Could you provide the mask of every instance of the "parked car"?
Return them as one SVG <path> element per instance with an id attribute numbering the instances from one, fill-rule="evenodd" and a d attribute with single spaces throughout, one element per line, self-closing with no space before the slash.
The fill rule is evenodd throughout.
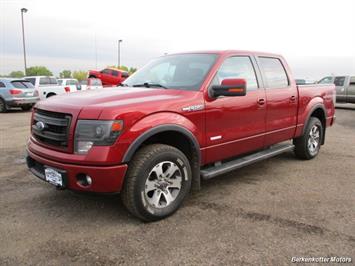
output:
<path id="1" fill-rule="evenodd" d="M 113 68 L 107 68 L 100 71 L 92 70 L 89 71 L 89 78 L 97 78 L 101 80 L 103 85 L 106 86 L 116 86 L 122 83 L 125 79 L 129 77 L 129 73 L 128 72 Z"/>
<path id="2" fill-rule="evenodd" d="M 6 112 L 9 108 L 14 107 L 19 107 L 25 111 L 30 110 L 35 103 L 39 100 L 38 94 L 36 93 L 33 85 L 29 82 L 25 80 L 21 79 L 16 79 L 0 78 L 0 113 Z"/>
<path id="3" fill-rule="evenodd" d="M 142 220 L 151 221 L 167 217 L 177 210 L 191 189 L 199 189 L 201 179 L 210 179 L 247 165 L 285 152 L 294 150 L 297 157 L 308 160 L 316 157 L 325 141 L 326 129 L 334 123 L 334 85 L 315 85 L 297 86 L 286 62 L 281 56 L 272 54 L 240 51 L 210 51 L 179 54 L 164 56 L 153 61 L 127 79 L 122 85 L 122 89 L 110 88 L 103 90 L 93 90 L 67 96 L 59 96 L 36 104 L 31 121 L 31 134 L 27 148 L 27 165 L 34 175 L 62 189 L 111 193 L 120 192 L 124 204 L 131 213 Z M 56 125 L 55 130 L 50 125 Z"/>
<path id="4" fill-rule="evenodd" d="M 336 89 L 336 102 L 343 103 L 355 103 L 355 76 L 343 75 L 345 76 L 329 76 L 325 77 L 318 82 L 320 84 L 334 84 Z"/>
<path id="5" fill-rule="evenodd" d="M 101 89 L 103 88 L 101 80 L 96 78 L 89 78 L 81 81 L 79 86 L 80 90 L 88 90 Z"/>
<path id="6" fill-rule="evenodd" d="M 58 79 L 58 85 L 59 85 L 63 86 L 67 88 L 66 91 L 74 92 L 77 91 L 80 86 L 80 85 L 77 79 L 69 78 Z"/>
<path id="7" fill-rule="evenodd" d="M 64 94 L 70 91 L 63 86 L 59 85 L 58 84 L 57 79 L 54 77 L 42 76 L 28 76 L 23 79 L 25 79 L 32 83 L 37 91 L 39 96 L 41 100 L 57 95 Z"/>

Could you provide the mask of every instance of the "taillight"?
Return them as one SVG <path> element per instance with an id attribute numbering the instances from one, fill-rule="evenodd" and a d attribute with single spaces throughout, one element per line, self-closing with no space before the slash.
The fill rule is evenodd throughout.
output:
<path id="1" fill-rule="evenodd" d="M 70 91 L 70 87 L 64 87 L 65 90 L 68 94 Z"/>
<path id="2" fill-rule="evenodd" d="M 16 89 L 10 89 L 9 91 L 11 95 L 17 95 L 22 93 L 22 90 Z"/>

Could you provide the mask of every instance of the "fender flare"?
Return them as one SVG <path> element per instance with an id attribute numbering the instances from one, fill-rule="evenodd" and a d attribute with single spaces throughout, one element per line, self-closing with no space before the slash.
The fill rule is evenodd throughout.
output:
<path id="1" fill-rule="evenodd" d="M 129 162 L 132 158 L 135 153 L 142 144 L 145 141 L 152 136 L 156 134 L 168 131 L 173 131 L 181 133 L 189 139 L 198 157 L 198 163 L 200 164 L 201 160 L 201 156 L 200 147 L 199 143 L 194 135 L 187 129 L 181 126 L 176 125 L 172 124 L 164 124 L 166 125 L 162 125 L 154 127 L 148 130 L 139 136 L 128 148 L 123 157 L 122 162 L 125 163 Z"/>
<path id="2" fill-rule="evenodd" d="M 305 121 L 302 134 L 304 134 L 310 118 L 312 114 L 315 110 L 320 108 L 321 109 L 323 110 L 324 114 L 324 119 L 326 122 L 326 110 L 323 104 L 319 103 L 317 104 L 311 108 L 309 112 Z M 325 125 L 324 127 L 324 132 L 325 130 Z"/>

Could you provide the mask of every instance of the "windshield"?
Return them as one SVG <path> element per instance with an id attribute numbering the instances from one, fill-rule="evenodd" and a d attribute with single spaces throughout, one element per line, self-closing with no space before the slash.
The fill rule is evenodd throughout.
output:
<path id="1" fill-rule="evenodd" d="M 152 87 L 160 87 L 153 85 L 159 85 L 162 87 L 186 90 L 198 90 L 200 87 L 207 74 L 213 65 L 217 57 L 217 54 L 182 54 L 178 55 L 169 55 L 158 58 L 152 61 L 124 81 L 123 84 L 129 86 L 135 86 L 145 84 L 152 84 Z"/>

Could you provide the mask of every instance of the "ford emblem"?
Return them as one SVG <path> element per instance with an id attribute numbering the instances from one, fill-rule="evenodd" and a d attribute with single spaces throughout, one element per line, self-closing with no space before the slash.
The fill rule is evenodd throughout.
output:
<path id="1" fill-rule="evenodd" d="M 37 129 L 40 131 L 41 131 L 45 128 L 45 124 L 41 121 L 38 121 L 36 124 Z"/>

